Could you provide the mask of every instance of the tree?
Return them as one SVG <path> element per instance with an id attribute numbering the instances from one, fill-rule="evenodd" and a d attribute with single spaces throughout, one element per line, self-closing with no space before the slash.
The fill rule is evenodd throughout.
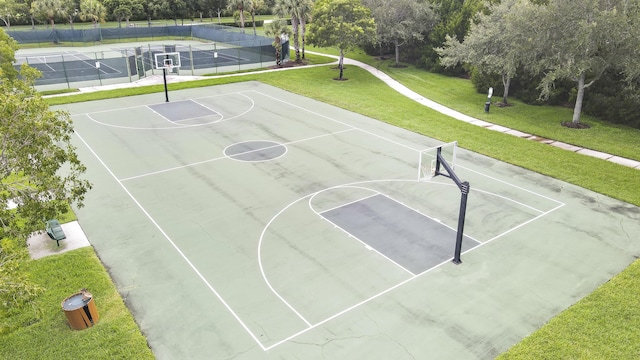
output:
<path id="1" fill-rule="evenodd" d="M 640 43 L 638 39 L 638 1 L 618 0 L 583 0 L 579 1 L 549 0 L 548 5 L 532 7 L 524 19 L 529 36 L 531 49 L 528 53 L 530 61 L 527 65 L 532 72 L 545 74 L 539 86 L 541 93 L 540 98 L 545 99 L 550 95 L 557 80 L 570 80 L 576 83 L 576 99 L 571 124 L 575 127 L 579 127 L 581 113 L 585 90 L 592 86 L 609 69 L 616 69 L 624 72 L 629 80 L 638 76 L 640 67 L 637 60 Z"/>
<path id="2" fill-rule="evenodd" d="M 129 26 L 129 22 L 132 17 L 137 16 L 141 16 L 145 13 L 147 2 L 144 0 L 104 0 L 103 3 L 104 6 L 107 10 L 107 14 L 111 14 L 118 22 L 118 27 L 120 27 L 123 20 L 126 22 L 126 26 Z M 163 4 L 168 2 L 162 2 Z"/>
<path id="3" fill-rule="evenodd" d="M 104 23 L 106 16 L 106 9 L 99 0 L 80 0 L 80 19 L 84 21 L 91 20 L 95 29 L 98 23 Z"/>
<path id="4" fill-rule="evenodd" d="M 293 33 L 293 43 L 296 56 L 296 62 L 301 62 L 300 45 L 300 32 L 302 23 L 306 24 L 306 22 L 312 7 L 312 3 L 308 0 L 277 0 L 274 7 L 274 12 L 281 17 L 289 17 L 291 21 Z"/>
<path id="5" fill-rule="evenodd" d="M 436 7 L 436 12 L 438 16 L 438 21 L 429 35 L 431 46 L 425 47 L 425 66 L 429 69 L 439 69 L 438 58 L 438 54 L 432 48 L 442 46 L 446 40 L 447 35 L 460 39 L 464 39 L 467 34 L 471 24 L 471 20 L 478 12 L 482 11 L 485 5 L 485 0 L 431 0 Z M 487 3 L 497 2 L 495 0 L 487 0 Z"/>
<path id="6" fill-rule="evenodd" d="M 68 205 L 74 203 L 81 207 L 84 195 L 90 188 L 90 183 L 80 178 L 85 168 L 79 160 L 71 143 L 71 137 L 73 130 L 71 119 L 66 112 L 49 110 L 48 106 L 34 87 L 35 78 L 41 75 L 38 71 L 26 65 L 22 66 L 20 72 L 5 64 L 13 62 L 14 56 L 15 42 L 0 29 L 0 45 L 2 57 L 0 84 L 0 222 L 3 237 L 26 239 L 31 232 L 44 228 L 43 220 L 68 211 Z M 17 208 L 9 210 L 9 200 L 17 204 Z"/>
<path id="7" fill-rule="evenodd" d="M 436 48 L 436 52 L 440 55 L 441 66 L 450 67 L 456 66 L 461 63 L 467 63 L 486 73 L 501 75 L 504 90 L 502 103 L 507 104 L 511 80 L 515 77 L 519 68 L 528 55 L 521 45 L 527 43 L 526 29 L 522 29 L 521 14 L 528 7 L 532 6 L 528 1 L 514 0 L 503 0 L 498 4 L 489 6 L 488 10 L 489 14 L 478 14 L 476 21 L 471 27 L 468 34 L 461 44 L 455 37 L 447 36 L 443 47 Z"/>
<path id="8" fill-rule="evenodd" d="M 2 20 L 7 28 L 10 28 L 12 19 L 19 19 L 27 14 L 28 9 L 25 3 L 20 1 L 14 0 L 0 0 L 0 20 Z"/>
<path id="9" fill-rule="evenodd" d="M 141 4 L 142 6 L 142 12 L 147 20 L 148 27 L 151 27 L 151 21 L 153 17 L 157 15 L 157 14 L 160 10 L 160 7 L 156 1 L 152 0 L 143 0 Z"/>
<path id="10" fill-rule="evenodd" d="M 395 52 L 396 66 L 399 66 L 399 49 L 409 41 L 413 39 L 421 41 L 425 36 L 434 26 L 436 22 L 437 16 L 431 4 L 427 2 L 415 0 L 366 0 L 362 2 L 371 9 L 372 15 L 376 21 L 377 31 L 377 39 L 380 44 L 387 43 L 392 43 L 395 48 Z"/>
<path id="11" fill-rule="evenodd" d="M 81 207 L 84 195 L 92 186 L 79 176 L 86 170 L 79 160 L 71 143 L 72 125 L 68 114 L 60 111 L 51 111 L 35 89 L 35 79 L 41 73 L 24 64 L 18 72 L 13 65 L 18 44 L 0 28 L 0 259 L 0 315 L 12 309 L 30 304 L 44 290 L 31 282 L 22 268 L 26 257 L 26 240 L 29 234 L 44 227 L 43 220 L 67 211 L 70 203 Z M 9 205 L 10 201 L 18 205 L 14 210 Z"/>
<path id="12" fill-rule="evenodd" d="M 247 5 L 247 9 L 251 15 L 252 20 L 253 30 L 254 36 L 257 35 L 255 19 L 255 16 L 257 12 L 264 8 L 265 5 L 264 0 L 249 0 Z"/>
<path id="13" fill-rule="evenodd" d="M 52 29 L 55 25 L 55 17 L 59 15 L 64 16 L 65 14 L 61 12 L 62 6 L 62 0 L 35 0 L 31 5 L 31 10 L 35 18 L 42 20 L 52 26 Z"/>
<path id="14" fill-rule="evenodd" d="M 75 18 L 79 15 L 79 10 L 77 7 L 76 1 L 74 0 L 62 0 L 61 6 L 60 9 L 60 13 L 64 15 L 68 21 L 70 25 L 70 28 L 73 29 L 73 22 Z"/>
<path id="15" fill-rule="evenodd" d="M 216 9 L 218 9 L 222 6 L 223 0 L 194 0 L 194 7 L 200 18 L 200 22 L 204 21 L 203 20 L 203 16 L 205 13 L 212 16 Z"/>
<path id="16" fill-rule="evenodd" d="M 361 0 L 318 0 L 315 4 L 312 14 L 313 21 L 309 27 L 308 43 L 321 47 L 336 47 L 339 51 L 339 68 L 340 72 L 339 79 L 343 80 L 343 63 L 345 53 L 353 49 L 359 45 L 370 43 L 375 39 L 376 30 L 376 26 L 369 9 L 362 5 Z"/>
<path id="17" fill-rule="evenodd" d="M 15 61 L 15 53 L 18 49 L 18 45 L 16 41 L 5 33 L 1 28 L 0 31 L 0 85 L 5 78 L 13 79 L 17 76 L 17 72 L 14 68 L 13 64 Z"/>
<path id="18" fill-rule="evenodd" d="M 92 186 L 79 176 L 86 170 L 79 160 L 71 143 L 72 125 L 68 114 L 60 111 L 51 111 L 34 87 L 35 79 L 40 73 L 27 65 L 22 65 L 20 72 L 13 67 L 17 43 L 0 28 L 0 311 L 2 315 L 13 309 L 28 305 L 44 290 L 30 281 L 22 266 L 26 259 L 26 240 L 28 235 L 43 228 L 43 220 L 67 212 L 69 203 L 81 206 L 84 195 Z M 17 204 L 16 208 L 9 206 L 11 202 Z"/>
<path id="19" fill-rule="evenodd" d="M 303 1 L 298 11 L 300 27 L 301 45 L 302 59 L 305 59 L 305 53 L 306 31 L 306 26 L 307 22 L 311 20 L 311 16 L 314 4 L 313 0 L 303 0 Z"/>
<path id="20" fill-rule="evenodd" d="M 282 35 L 291 36 L 292 32 L 286 23 L 286 22 L 280 19 L 276 19 L 265 26 L 265 35 L 274 37 L 274 41 L 272 44 L 276 51 L 276 63 L 278 67 L 282 65 L 281 57 L 282 59 L 282 46 L 281 39 Z"/>
<path id="21" fill-rule="evenodd" d="M 239 18 L 240 22 L 241 32 L 244 33 L 244 26 L 245 22 L 244 19 L 244 15 L 245 7 L 246 7 L 249 0 L 229 0 L 227 6 L 228 9 L 232 11 L 236 11 L 236 9 L 239 13 Z"/>

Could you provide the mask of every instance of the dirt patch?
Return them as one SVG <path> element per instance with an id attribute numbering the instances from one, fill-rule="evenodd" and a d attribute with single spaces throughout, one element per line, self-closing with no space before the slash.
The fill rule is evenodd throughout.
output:
<path id="1" fill-rule="evenodd" d="M 588 129 L 591 127 L 587 124 L 583 123 L 563 122 L 562 121 L 561 125 L 568 128 L 577 129 Z"/>
<path id="2" fill-rule="evenodd" d="M 289 61 L 285 62 L 280 65 L 278 65 L 270 66 L 269 69 L 289 68 L 304 66 L 308 65 L 308 62 L 304 61 L 297 62 L 295 61 Z"/>

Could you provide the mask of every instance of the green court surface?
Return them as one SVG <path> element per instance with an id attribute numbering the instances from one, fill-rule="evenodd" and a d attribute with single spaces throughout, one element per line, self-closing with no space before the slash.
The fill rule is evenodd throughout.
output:
<path id="1" fill-rule="evenodd" d="M 420 151 L 442 143 L 347 111 L 256 82 L 243 83 L 170 92 L 169 104 L 158 94 L 59 106 L 71 113 L 77 136 L 73 139 L 94 187 L 77 217 L 159 359 L 493 359 L 630 264 L 640 249 L 635 234 L 640 233 L 640 213 L 637 207 L 458 148 L 455 173 L 471 184 L 467 209 L 462 265 L 452 263 L 461 192 L 451 180 L 439 176 L 428 182 L 418 182 Z"/>

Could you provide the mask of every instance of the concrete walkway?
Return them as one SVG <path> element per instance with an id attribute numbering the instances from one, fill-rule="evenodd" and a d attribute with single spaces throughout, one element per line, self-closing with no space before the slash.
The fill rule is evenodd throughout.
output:
<path id="1" fill-rule="evenodd" d="M 554 140 L 537 137 L 537 136 L 491 123 L 471 117 L 432 101 L 423 97 L 417 93 L 409 89 L 385 73 L 374 67 L 358 61 L 350 59 L 344 59 L 344 63 L 358 66 L 366 70 L 400 93 L 417 102 L 452 118 L 492 130 L 527 139 L 537 141 L 566 150 L 576 152 L 581 154 L 598 158 L 640 170 L 640 161 L 624 158 L 618 156 L 580 147 Z M 328 56 L 323 54 L 318 54 L 321 55 Z"/>
<path id="2" fill-rule="evenodd" d="M 452 118 L 495 131 L 539 142 L 584 155 L 598 158 L 618 164 L 640 170 L 640 161 L 634 160 L 557 141 L 540 137 L 503 126 L 494 124 L 471 117 L 427 99 L 393 79 L 389 75 L 370 65 L 351 59 L 345 58 L 343 63 L 361 67 L 366 70 L 400 93 L 421 104 Z M 163 82 L 161 75 L 153 75 L 131 83 L 116 84 L 110 85 L 80 88 L 80 92 L 89 92 L 122 88 L 136 87 L 159 84 Z M 241 73 L 237 74 L 230 74 L 211 77 L 195 76 L 167 76 L 167 82 L 171 83 L 220 77 L 242 76 L 248 73 Z M 271 70 L 264 70 L 253 72 L 253 74 L 271 71 L 280 71 L 300 69 L 305 67 L 294 67 Z M 339 59 L 336 56 L 307 51 L 307 53 Z M 321 64 L 316 66 L 324 66 L 327 64 Z M 62 95 L 74 95 L 72 93 Z"/>

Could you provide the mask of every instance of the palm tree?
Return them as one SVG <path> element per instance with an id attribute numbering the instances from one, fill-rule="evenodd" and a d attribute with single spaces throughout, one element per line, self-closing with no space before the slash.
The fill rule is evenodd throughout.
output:
<path id="1" fill-rule="evenodd" d="M 249 1 L 250 0 L 229 0 L 227 6 L 228 10 L 238 10 L 239 12 L 240 24 L 242 33 L 244 33 L 244 13 L 245 7 Z"/>
<path id="2" fill-rule="evenodd" d="M 276 19 L 265 26 L 265 35 L 274 37 L 274 41 L 272 44 L 276 51 L 276 62 L 277 66 L 282 66 L 281 56 L 282 48 L 281 36 L 284 35 L 291 36 L 291 29 L 287 26 L 286 22 L 280 19 Z"/>
<path id="3" fill-rule="evenodd" d="M 61 15 L 64 16 L 65 14 L 61 12 L 62 4 L 61 0 L 37 0 L 31 3 L 31 9 L 33 14 L 35 18 L 39 19 L 43 19 L 53 27 L 55 26 L 54 20 L 57 15 Z"/>
<path id="4" fill-rule="evenodd" d="M 68 19 L 70 26 L 70 27 L 73 31 L 73 22 L 76 16 L 78 16 L 79 12 L 79 11 L 76 6 L 77 6 L 75 0 L 63 0 L 62 5 L 60 9 L 60 13 L 65 15 L 64 16 Z"/>
<path id="5" fill-rule="evenodd" d="M 248 10 L 250 13 L 252 18 L 253 30 L 254 36 L 257 35 L 255 19 L 256 12 L 265 6 L 264 0 L 249 0 L 248 4 Z"/>
<path id="6" fill-rule="evenodd" d="M 301 61 L 300 57 L 299 42 L 299 24 L 298 17 L 296 11 L 296 3 L 300 0 L 277 0 L 274 9 L 274 13 L 281 17 L 290 17 L 291 21 L 293 36 L 293 43 L 295 51 L 296 57 L 296 62 Z"/>
<path id="7" fill-rule="evenodd" d="M 274 8 L 274 12 L 281 17 L 290 16 L 293 30 L 293 40 L 296 57 L 296 62 L 301 62 L 300 49 L 300 28 L 302 23 L 303 30 L 306 23 L 306 21 L 310 16 L 312 5 L 313 7 L 311 0 L 277 0 Z M 303 42 L 304 40 L 304 33 L 303 35 Z"/>
<path id="8" fill-rule="evenodd" d="M 95 29 L 98 23 L 104 22 L 106 15 L 106 9 L 103 5 L 99 0 L 80 0 L 80 19 L 84 21 L 91 19 L 92 22 Z"/>
<path id="9" fill-rule="evenodd" d="M 300 18 L 299 20 L 300 24 L 302 55 L 302 59 L 305 59 L 305 43 L 306 25 L 307 21 L 311 20 L 311 16 L 314 2 L 311 0 L 302 0 L 300 5 L 299 12 Z"/>

